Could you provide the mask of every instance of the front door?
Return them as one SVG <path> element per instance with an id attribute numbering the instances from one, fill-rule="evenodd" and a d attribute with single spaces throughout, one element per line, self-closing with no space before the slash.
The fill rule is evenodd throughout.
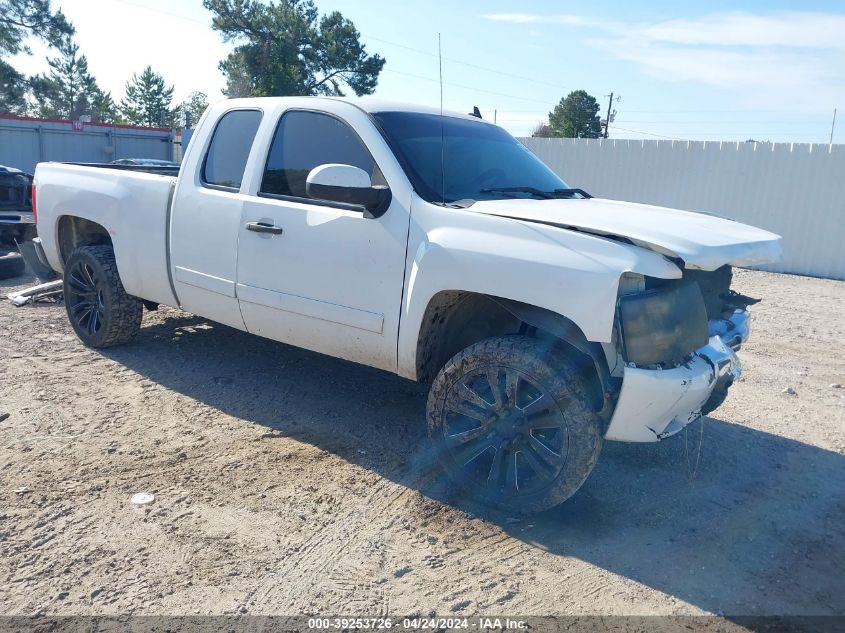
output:
<path id="1" fill-rule="evenodd" d="M 287 110 L 281 116 L 269 149 L 266 166 L 255 196 L 248 196 L 243 205 L 238 250 L 237 293 L 244 322 L 249 332 L 321 352 L 389 370 L 396 371 L 396 348 L 409 218 L 408 209 L 395 196 L 388 211 L 378 219 L 368 219 L 359 207 L 310 199 L 305 192 L 306 176 L 317 165 L 336 163 L 353 165 L 370 173 L 374 184 L 387 183 L 378 165 L 359 135 L 344 121 L 330 113 L 307 110 Z"/>
<path id="2" fill-rule="evenodd" d="M 195 180 L 183 169 L 174 202 L 170 227 L 171 262 L 173 283 L 182 309 L 239 329 L 244 329 L 236 293 L 237 243 L 244 198 L 240 190 L 251 148 L 262 118 L 262 113 L 255 109 L 234 109 L 221 116 L 208 143 L 208 149 L 198 165 L 198 174 Z"/>

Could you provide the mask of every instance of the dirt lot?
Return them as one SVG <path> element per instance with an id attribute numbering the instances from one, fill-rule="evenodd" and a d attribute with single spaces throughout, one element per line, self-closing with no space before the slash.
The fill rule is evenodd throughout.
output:
<path id="1" fill-rule="evenodd" d="M 737 288 L 766 300 L 754 310 L 752 338 L 741 354 L 746 372 L 726 404 L 702 425 L 660 445 L 606 444 L 596 471 L 575 497 L 558 509 L 525 520 L 482 511 L 466 499 L 454 498 L 433 472 L 424 442 L 424 388 L 389 375 L 261 339 L 170 309 L 146 314 L 140 339 L 128 347 L 101 352 L 84 349 L 72 333 L 61 305 L 0 306 L 0 412 L 11 415 L 0 423 L 0 614 L 234 613 L 455 614 L 845 614 L 845 390 L 830 385 L 845 382 L 845 283 L 762 273 L 738 272 Z M 131 494 L 153 492 L 156 502 L 142 509 L 129 504 Z M 0 293 L 30 281 L 0 282 Z"/>

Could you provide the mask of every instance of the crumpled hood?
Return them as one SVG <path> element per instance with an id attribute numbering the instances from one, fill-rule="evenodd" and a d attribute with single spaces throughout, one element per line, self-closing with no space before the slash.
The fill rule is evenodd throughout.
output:
<path id="1" fill-rule="evenodd" d="M 727 264 L 734 266 L 751 266 L 777 261 L 781 255 L 780 236 L 765 230 L 712 215 L 628 202 L 593 198 L 589 199 L 557 199 L 553 200 L 509 199 L 476 202 L 468 210 L 475 212 L 573 229 L 602 236 L 627 238 L 635 244 L 668 256 L 682 258 L 687 268 L 713 270 Z"/>

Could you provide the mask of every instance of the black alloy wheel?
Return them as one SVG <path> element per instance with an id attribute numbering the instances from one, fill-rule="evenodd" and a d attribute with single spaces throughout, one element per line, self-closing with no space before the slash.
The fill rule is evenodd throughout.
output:
<path id="1" fill-rule="evenodd" d="M 84 344 L 90 347 L 101 348 L 123 344 L 132 340 L 139 331 L 144 307 L 140 300 L 126 292 L 120 279 L 113 250 L 110 245 L 91 245 L 80 247 L 73 251 L 65 264 L 63 289 L 67 313 L 72 327 Z"/>
<path id="2" fill-rule="evenodd" d="M 67 279 L 64 292 L 68 312 L 75 329 L 83 331 L 90 337 L 95 337 L 104 326 L 105 305 L 102 286 L 104 281 L 95 279 L 96 274 L 88 262 L 77 259 L 71 269 L 64 271 Z"/>
<path id="3" fill-rule="evenodd" d="M 560 504 L 577 491 L 594 467 L 601 449 L 601 421 L 593 406 L 592 384 L 586 372 L 590 371 L 558 341 L 522 336 L 501 336 L 487 339 L 468 347 L 448 361 L 432 383 L 427 406 L 428 430 L 440 460 L 458 489 L 469 493 L 483 502 L 508 512 L 523 513 L 537 512 Z"/>

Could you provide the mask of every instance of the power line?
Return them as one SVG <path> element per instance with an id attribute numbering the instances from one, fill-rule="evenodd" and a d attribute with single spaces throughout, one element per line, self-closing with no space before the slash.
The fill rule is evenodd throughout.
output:
<path id="1" fill-rule="evenodd" d="M 837 108 L 834 108 L 833 112 L 832 125 L 831 124 L 830 138 L 829 143 L 833 145 L 833 141 L 836 121 L 837 112 Z"/>
<path id="2" fill-rule="evenodd" d="M 563 90 L 565 90 L 556 84 L 503 71 L 444 56 L 443 59 L 452 63 L 516 79 L 548 86 Z M 494 91 L 448 82 L 443 84 L 477 92 L 529 102 L 548 104 L 548 100 L 535 99 Z M 204 21 L 174 13 L 138 4 L 129 0 L 115 0 L 118 2 L 141 9 L 204 25 L 209 25 Z M 437 54 L 380 38 L 373 37 L 361 32 L 364 38 L 404 49 L 424 55 L 437 58 Z M 384 67 L 383 71 L 412 77 L 424 80 L 437 82 L 438 80 L 408 72 L 396 70 Z"/>
<path id="3" fill-rule="evenodd" d="M 114 0 L 114 1 L 140 9 L 159 14 L 166 15 L 186 21 L 192 22 L 206 26 L 210 25 L 205 21 L 171 12 L 153 8 L 148 6 L 132 2 L 128 0 Z"/>
<path id="4" fill-rule="evenodd" d="M 766 137 L 770 136 L 774 137 L 787 133 L 783 131 L 781 131 L 776 134 L 749 132 L 714 132 L 686 132 L 689 136 L 702 137 L 721 137 L 721 139 L 730 142 L 737 142 L 735 141 L 728 141 L 727 137 L 731 136 L 743 140 L 750 136 Z M 640 130 L 619 127 L 617 124 L 614 129 L 635 133 L 662 138 L 669 140 L 684 141 L 689 141 L 694 139 L 686 138 L 681 138 L 657 134 Z M 800 134 L 803 132 L 788 132 L 791 134 Z M 812 143 L 811 141 L 803 141 L 807 144 Z"/>
<path id="5" fill-rule="evenodd" d="M 444 81 L 442 85 L 446 85 L 482 93 L 519 100 L 540 103 L 546 103 L 546 101 L 504 93 L 488 90 L 451 82 Z M 387 72 L 411 77 L 431 82 L 439 83 L 439 80 L 437 79 L 403 71 L 399 71 L 394 69 L 384 68 L 381 72 Z"/>
<path id="6" fill-rule="evenodd" d="M 768 120 L 761 121 L 756 116 L 747 120 L 688 120 L 684 121 L 663 119 L 654 120 L 624 119 L 624 123 L 657 123 L 667 125 L 709 124 L 730 125 L 767 124 L 778 124 L 783 123 L 816 126 L 818 123 L 814 121 L 801 121 L 794 119 Z"/>
<path id="7" fill-rule="evenodd" d="M 669 115 L 676 114 L 710 114 L 737 113 L 753 115 L 755 113 L 779 113 L 782 109 L 756 109 L 752 110 L 722 109 L 652 110 L 626 110 L 626 113 Z M 444 57 L 443 59 L 455 64 L 526 82 L 554 88 L 565 91 L 563 87 L 554 83 L 452 58 Z M 549 104 L 549 101 L 499 92 L 451 82 L 444 82 L 444 85 L 485 94 L 533 103 Z M 168 16 L 208 27 L 208 22 L 176 13 L 139 4 L 130 0 L 116 0 L 117 2 L 143 10 Z M 664 125 L 679 125 L 712 123 L 721 125 L 730 124 L 744 124 L 744 121 L 686 121 L 644 120 L 632 119 L 628 123 L 654 123 Z M 361 33 L 365 39 L 375 41 L 430 57 L 438 57 L 435 53 Z M 384 67 L 383 71 L 436 83 L 439 80 L 417 74 Z M 687 140 L 675 137 L 615 126 L 618 130 L 673 140 Z M 541 117 L 547 117 L 548 111 L 524 111 L 508 110 L 513 114 L 535 114 Z M 685 132 L 685 134 L 700 136 L 725 136 L 725 132 L 715 133 Z M 813 125 L 795 120 L 782 119 L 777 121 L 757 121 L 757 123 L 770 124 L 777 122 L 786 122 Z M 528 123 L 522 120 L 505 118 L 501 120 L 516 123 Z M 735 134 L 740 137 L 746 133 Z M 805 131 L 791 133 L 805 133 Z"/>
<path id="8" fill-rule="evenodd" d="M 555 83 L 544 81 L 542 80 L 500 70 L 444 56 L 443 60 L 471 68 L 488 72 L 506 77 L 540 85 L 543 85 L 565 91 L 565 88 Z M 434 53 L 383 39 L 367 35 L 362 33 L 365 38 L 427 56 L 436 57 Z"/>
<path id="9" fill-rule="evenodd" d="M 616 110 L 611 111 L 613 105 L 614 99 L 614 93 L 612 92 L 608 96 L 609 98 L 607 111 L 606 116 L 604 123 L 604 129 L 603 136 L 605 139 L 609 137 L 609 129 L 611 122 L 615 120 Z M 621 96 L 616 96 L 617 103 L 621 100 Z"/>
<path id="10" fill-rule="evenodd" d="M 663 135 L 637 130 L 625 128 L 615 125 L 615 129 L 633 133 L 643 134 L 645 135 L 652 136 L 669 140 L 675 140 L 682 141 L 687 139 L 684 139 Z"/>
<path id="11" fill-rule="evenodd" d="M 684 113 L 735 113 L 758 112 L 783 112 L 783 109 L 734 109 L 730 110 L 714 109 L 701 109 L 699 110 L 625 110 L 628 112 L 638 113 L 661 114 Z M 814 113 L 818 115 L 822 113 Z"/>

